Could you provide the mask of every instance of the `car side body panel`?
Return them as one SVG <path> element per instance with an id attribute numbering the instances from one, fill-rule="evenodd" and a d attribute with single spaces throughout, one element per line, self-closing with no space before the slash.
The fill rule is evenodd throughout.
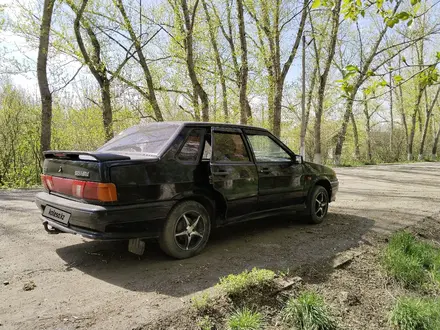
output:
<path id="1" fill-rule="evenodd" d="M 324 184 L 329 187 L 331 199 L 334 200 L 338 187 L 338 182 L 334 171 L 324 166 L 305 162 L 301 163 L 290 162 L 272 163 L 257 162 L 245 134 L 249 128 L 252 132 L 269 135 L 287 151 L 292 158 L 296 155 L 280 141 L 266 130 L 259 128 L 251 128 L 239 125 L 224 125 L 204 123 L 183 123 L 159 156 L 131 156 L 95 153 L 98 159 L 89 162 L 78 159 L 68 161 L 69 157 L 76 158 L 79 153 L 71 152 L 64 159 L 56 159 L 56 151 L 47 152 L 49 156 L 44 166 L 44 173 L 55 176 L 60 175 L 74 179 L 76 171 L 87 171 L 89 176 L 80 180 L 112 183 L 116 186 L 117 201 L 108 203 L 92 202 L 51 192 L 39 193 L 36 197 L 36 203 L 42 212 L 47 205 L 65 211 L 71 215 L 69 224 L 65 225 L 51 219 L 42 216 L 43 223 L 64 232 L 75 233 L 89 238 L 100 239 L 117 239 L 157 237 L 164 221 L 173 207 L 183 200 L 196 200 L 203 204 L 210 214 L 213 228 L 245 220 L 297 210 L 305 210 L 309 191 L 317 184 Z M 249 157 L 249 162 L 230 163 L 202 160 L 202 149 L 195 161 L 180 161 L 177 156 L 188 137 L 194 129 L 202 130 L 201 149 L 210 135 L 212 126 L 221 131 L 238 132 L 242 134 Z M 86 156 L 94 153 L 80 153 Z"/>

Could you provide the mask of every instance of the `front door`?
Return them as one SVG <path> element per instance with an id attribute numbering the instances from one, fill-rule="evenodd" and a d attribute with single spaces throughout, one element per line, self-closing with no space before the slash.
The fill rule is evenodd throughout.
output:
<path id="1" fill-rule="evenodd" d="M 276 209 L 286 207 L 299 207 L 305 200 L 303 166 L 295 161 L 294 155 L 284 146 L 277 141 L 269 134 L 264 132 L 253 130 L 246 130 L 246 135 L 250 145 L 254 154 L 259 176 L 259 199 L 258 204 L 260 210 Z"/>
<path id="2" fill-rule="evenodd" d="M 219 191 L 224 197 L 227 203 L 226 220 L 237 217 L 256 211 L 258 196 L 258 175 L 256 167 L 251 158 L 249 148 L 246 143 L 241 129 L 219 128 L 213 127 L 211 131 L 212 150 L 211 159 L 211 182 L 215 190 Z"/>

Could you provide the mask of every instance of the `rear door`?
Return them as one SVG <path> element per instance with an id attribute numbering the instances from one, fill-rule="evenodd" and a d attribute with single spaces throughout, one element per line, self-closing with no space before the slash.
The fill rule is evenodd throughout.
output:
<path id="1" fill-rule="evenodd" d="M 254 155 L 259 177 L 259 201 L 258 199 L 259 210 L 266 210 L 292 206 L 293 207 L 304 202 L 305 195 L 304 191 L 303 164 L 296 163 L 294 154 L 286 147 L 280 143 L 270 134 L 266 132 L 255 130 L 246 130 L 245 133 Z"/>
<path id="2" fill-rule="evenodd" d="M 211 144 L 212 148 L 211 161 L 211 174 L 210 178 L 214 188 L 224 196 L 227 204 L 227 211 L 226 215 L 227 219 L 238 217 L 256 211 L 258 196 L 258 175 L 256 167 L 252 160 L 250 151 L 241 129 L 212 127 L 211 132 Z"/>

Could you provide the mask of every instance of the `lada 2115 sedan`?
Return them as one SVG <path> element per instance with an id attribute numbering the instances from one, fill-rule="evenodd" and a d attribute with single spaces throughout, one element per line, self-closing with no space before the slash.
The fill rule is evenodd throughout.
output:
<path id="1" fill-rule="evenodd" d="M 207 243 L 211 229 L 241 221 L 293 211 L 305 214 L 313 224 L 322 222 L 327 214 L 329 203 L 334 200 L 338 189 L 338 181 L 334 171 L 327 167 L 306 162 L 267 130 L 261 128 L 227 124 L 162 122 L 137 125 L 125 130 L 95 152 L 57 151 L 45 152 L 42 180 L 46 192 L 37 193 L 36 202 L 42 213 L 41 218 L 46 230 L 51 233 L 63 232 L 77 234 L 91 239 L 108 240 L 129 240 L 129 250 L 142 255 L 145 246 L 144 239 L 158 238 L 160 246 L 165 253 L 176 258 L 188 258 L 201 252 Z"/>

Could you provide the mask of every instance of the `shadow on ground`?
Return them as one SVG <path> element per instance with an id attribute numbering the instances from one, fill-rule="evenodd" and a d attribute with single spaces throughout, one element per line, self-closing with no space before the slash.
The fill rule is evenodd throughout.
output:
<path id="1" fill-rule="evenodd" d="M 127 242 L 102 242 L 92 241 L 65 247 L 57 250 L 58 255 L 66 262 L 66 271 L 75 268 L 98 279 L 132 291 L 153 292 L 176 297 L 184 296 L 210 287 L 219 281 L 219 277 L 257 267 L 285 271 L 298 268 L 302 265 L 327 260 L 337 253 L 358 245 L 362 241 L 362 236 L 372 228 L 374 221 L 367 218 L 334 213 L 329 215 L 325 223 L 313 226 L 286 217 L 270 218 L 222 228 L 213 233 L 205 250 L 201 255 L 185 260 L 174 260 L 162 254 L 156 242 L 149 242 L 144 256 L 138 257 L 127 252 Z"/>

